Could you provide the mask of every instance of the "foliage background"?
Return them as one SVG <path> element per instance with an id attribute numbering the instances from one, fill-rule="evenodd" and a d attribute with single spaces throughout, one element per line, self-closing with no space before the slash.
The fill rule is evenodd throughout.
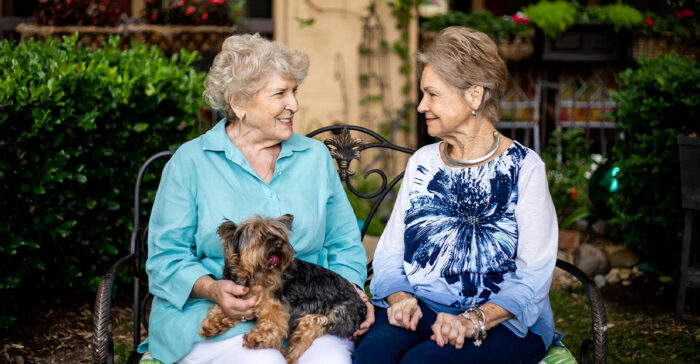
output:
<path id="1" fill-rule="evenodd" d="M 75 36 L 61 40 L 31 41 L 14 44 L 4 41 L 0 42 L 0 126 L 3 131 L 0 141 L 0 207 L 4 216 L 0 224 L 0 328 L 7 328 L 31 299 L 31 304 L 56 303 L 68 300 L 95 287 L 109 266 L 128 251 L 132 214 L 134 177 L 145 157 L 163 149 L 172 149 L 197 133 L 196 121 L 202 107 L 203 75 L 194 71 L 190 66 L 197 54 L 184 52 L 170 57 L 164 56 L 160 50 L 139 44 L 123 51 L 118 48 L 119 38 L 111 38 L 103 48 L 93 51 L 79 45 Z"/>
<path id="2" fill-rule="evenodd" d="M 616 144 L 613 153 L 614 162 L 620 167 L 618 193 L 612 195 L 613 221 L 619 224 L 621 235 L 627 244 L 641 253 L 643 257 L 651 263 L 671 271 L 675 264 L 683 227 L 683 211 L 681 204 L 679 159 L 676 138 L 678 134 L 700 130 L 700 67 L 696 61 L 671 53 L 652 60 L 642 59 L 637 68 L 624 70 L 619 76 L 620 89 L 612 94 L 619 107 L 612 113 L 626 139 Z M 694 169 L 699 166 L 687 166 Z"/>

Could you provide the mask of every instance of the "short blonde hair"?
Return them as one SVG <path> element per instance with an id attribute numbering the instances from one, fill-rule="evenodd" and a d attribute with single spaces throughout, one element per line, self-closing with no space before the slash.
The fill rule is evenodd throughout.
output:
<path id="1" fill-rule="evenodd" d="M 300 51 L 289 48 L 281 43 L 264 39 L 257 33 L 253 35 L 249 34 L 234 35 L 227 38 L 223 43 L 222 48 L 215 58 L 206 78 L 203 96 L 206 101 L 213 109 L 222 110 L 228 120 L 233 121 L 238 120 L 228 101 L 233 97 L 238 102 L 243 102 L 247 100 L 263 87 L 268 75 L 275 70 L 284 77 L 293 79 L 300 83 L 307 75 L 309 64 L 308 56 Z"/>
<path id="2" fill-rule="evenodd" d="M 484 114 L 492 122 L 499 120 L 499 102 L 505 91 L 506 84 L 507 70 L 505 63 L 499 55 L 496 44 L 485 33 L 466 27 L 454 26 L 443 29 L 431 44 L 423 51 L 416 54 L 420 69 L 429 64 L 441 78 L 450 85 L 463 91 L 474 85 L 484 86 L 483 102 L 476 111 Z"/>

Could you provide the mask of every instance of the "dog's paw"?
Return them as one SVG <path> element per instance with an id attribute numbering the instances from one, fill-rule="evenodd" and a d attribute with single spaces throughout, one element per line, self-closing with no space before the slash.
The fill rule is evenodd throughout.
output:
<path id="1" fill-rule="evenodd" d="M 272 335 L 256 332 L 251 331 L 250 333 L 244 335 L 243 346 L 250 349 L 273 348 L 279 350 L 281 349 L 281 344 L 282 340 Z"/>

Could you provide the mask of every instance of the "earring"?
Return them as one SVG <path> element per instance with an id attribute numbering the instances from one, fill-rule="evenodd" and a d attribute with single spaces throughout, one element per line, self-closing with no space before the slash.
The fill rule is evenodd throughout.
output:
<path id="1" fill-rule="evenodd" d="M 477 114 L 476 110 L 472 109 L 471 111 L 471 115 L 472 117 L 476 117 L 477 115 Z"/>

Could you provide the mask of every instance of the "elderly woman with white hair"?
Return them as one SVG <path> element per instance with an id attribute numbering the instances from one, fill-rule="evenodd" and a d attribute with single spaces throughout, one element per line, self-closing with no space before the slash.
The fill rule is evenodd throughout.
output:
<path id="1" fill-rule="evenodd" d="M 224 112 L 226 117 L 203 135 L 182 145 L 167 163 L 158 189 L 149 224 L 147 271 L 153 300 L 150 318 L 149 334 L 138 350 L 163 363 L 285 363 L 284 357 L 276 349 L 250 349 L 243 346 L 243 336 L 255 323 L 254 307 L 258 297 L 241 298 L 249 289 L 222 278 L 223 254 L 217 228 L 225 219 L 240 222 L 253 215 L 276 217 L 288 213 L 295 215 L 290 240 L 298 258 L 327 267 L 362 288 L 366 277 L 366 257 L 356 220 L 327 149 L 322 143 L 294 133 L 293 123 L 298 107 L 296 96 L 298 85 L 306 76 L 309 62 L 307 56 L 280 43 L 266 40 L 257 35 L 232 35 L 224 43 L 207 76 L 204 96 L 211 106 Z M 354 344 L 351 340 L 327 335 L 317 339 L 300 358 L 299 363 L 351 363 Z M 203 339 L 197 332 L 212 303 L 217 303 L 229 316 L 244 319 L 225 333 L 210 340 Z M 362 335 L 374 321 L 370 302 L 368 316 L 355 335 Z M 357 292 L 367 301 L 363 291 Z"/>
<path id="2" fill-rule="evenodd" d="M 558 341 L 548 296 L 556 259 L 558 225 L 547 183 L 544 164 L 535 152 L 499 134 L 493 125 L 498 119 L 498 103 L 506 85 L 506 67 L 493 41 L 484 33 L 465 27 L 451 27 L 442 31 L 425 51 L 417 55 L 423 68 L 420 87 L 424 94 L 417 111 L 425 114 L 429 134 L 443 141 L 422 147 L 410 159 L 390 218 L 378 244 L 373 261 L 374 277 L 371 283 L 372 300 L 377 306 L 376 321 L 355 350 L 355 363 L 538 363 L 551 344 Z"/>

